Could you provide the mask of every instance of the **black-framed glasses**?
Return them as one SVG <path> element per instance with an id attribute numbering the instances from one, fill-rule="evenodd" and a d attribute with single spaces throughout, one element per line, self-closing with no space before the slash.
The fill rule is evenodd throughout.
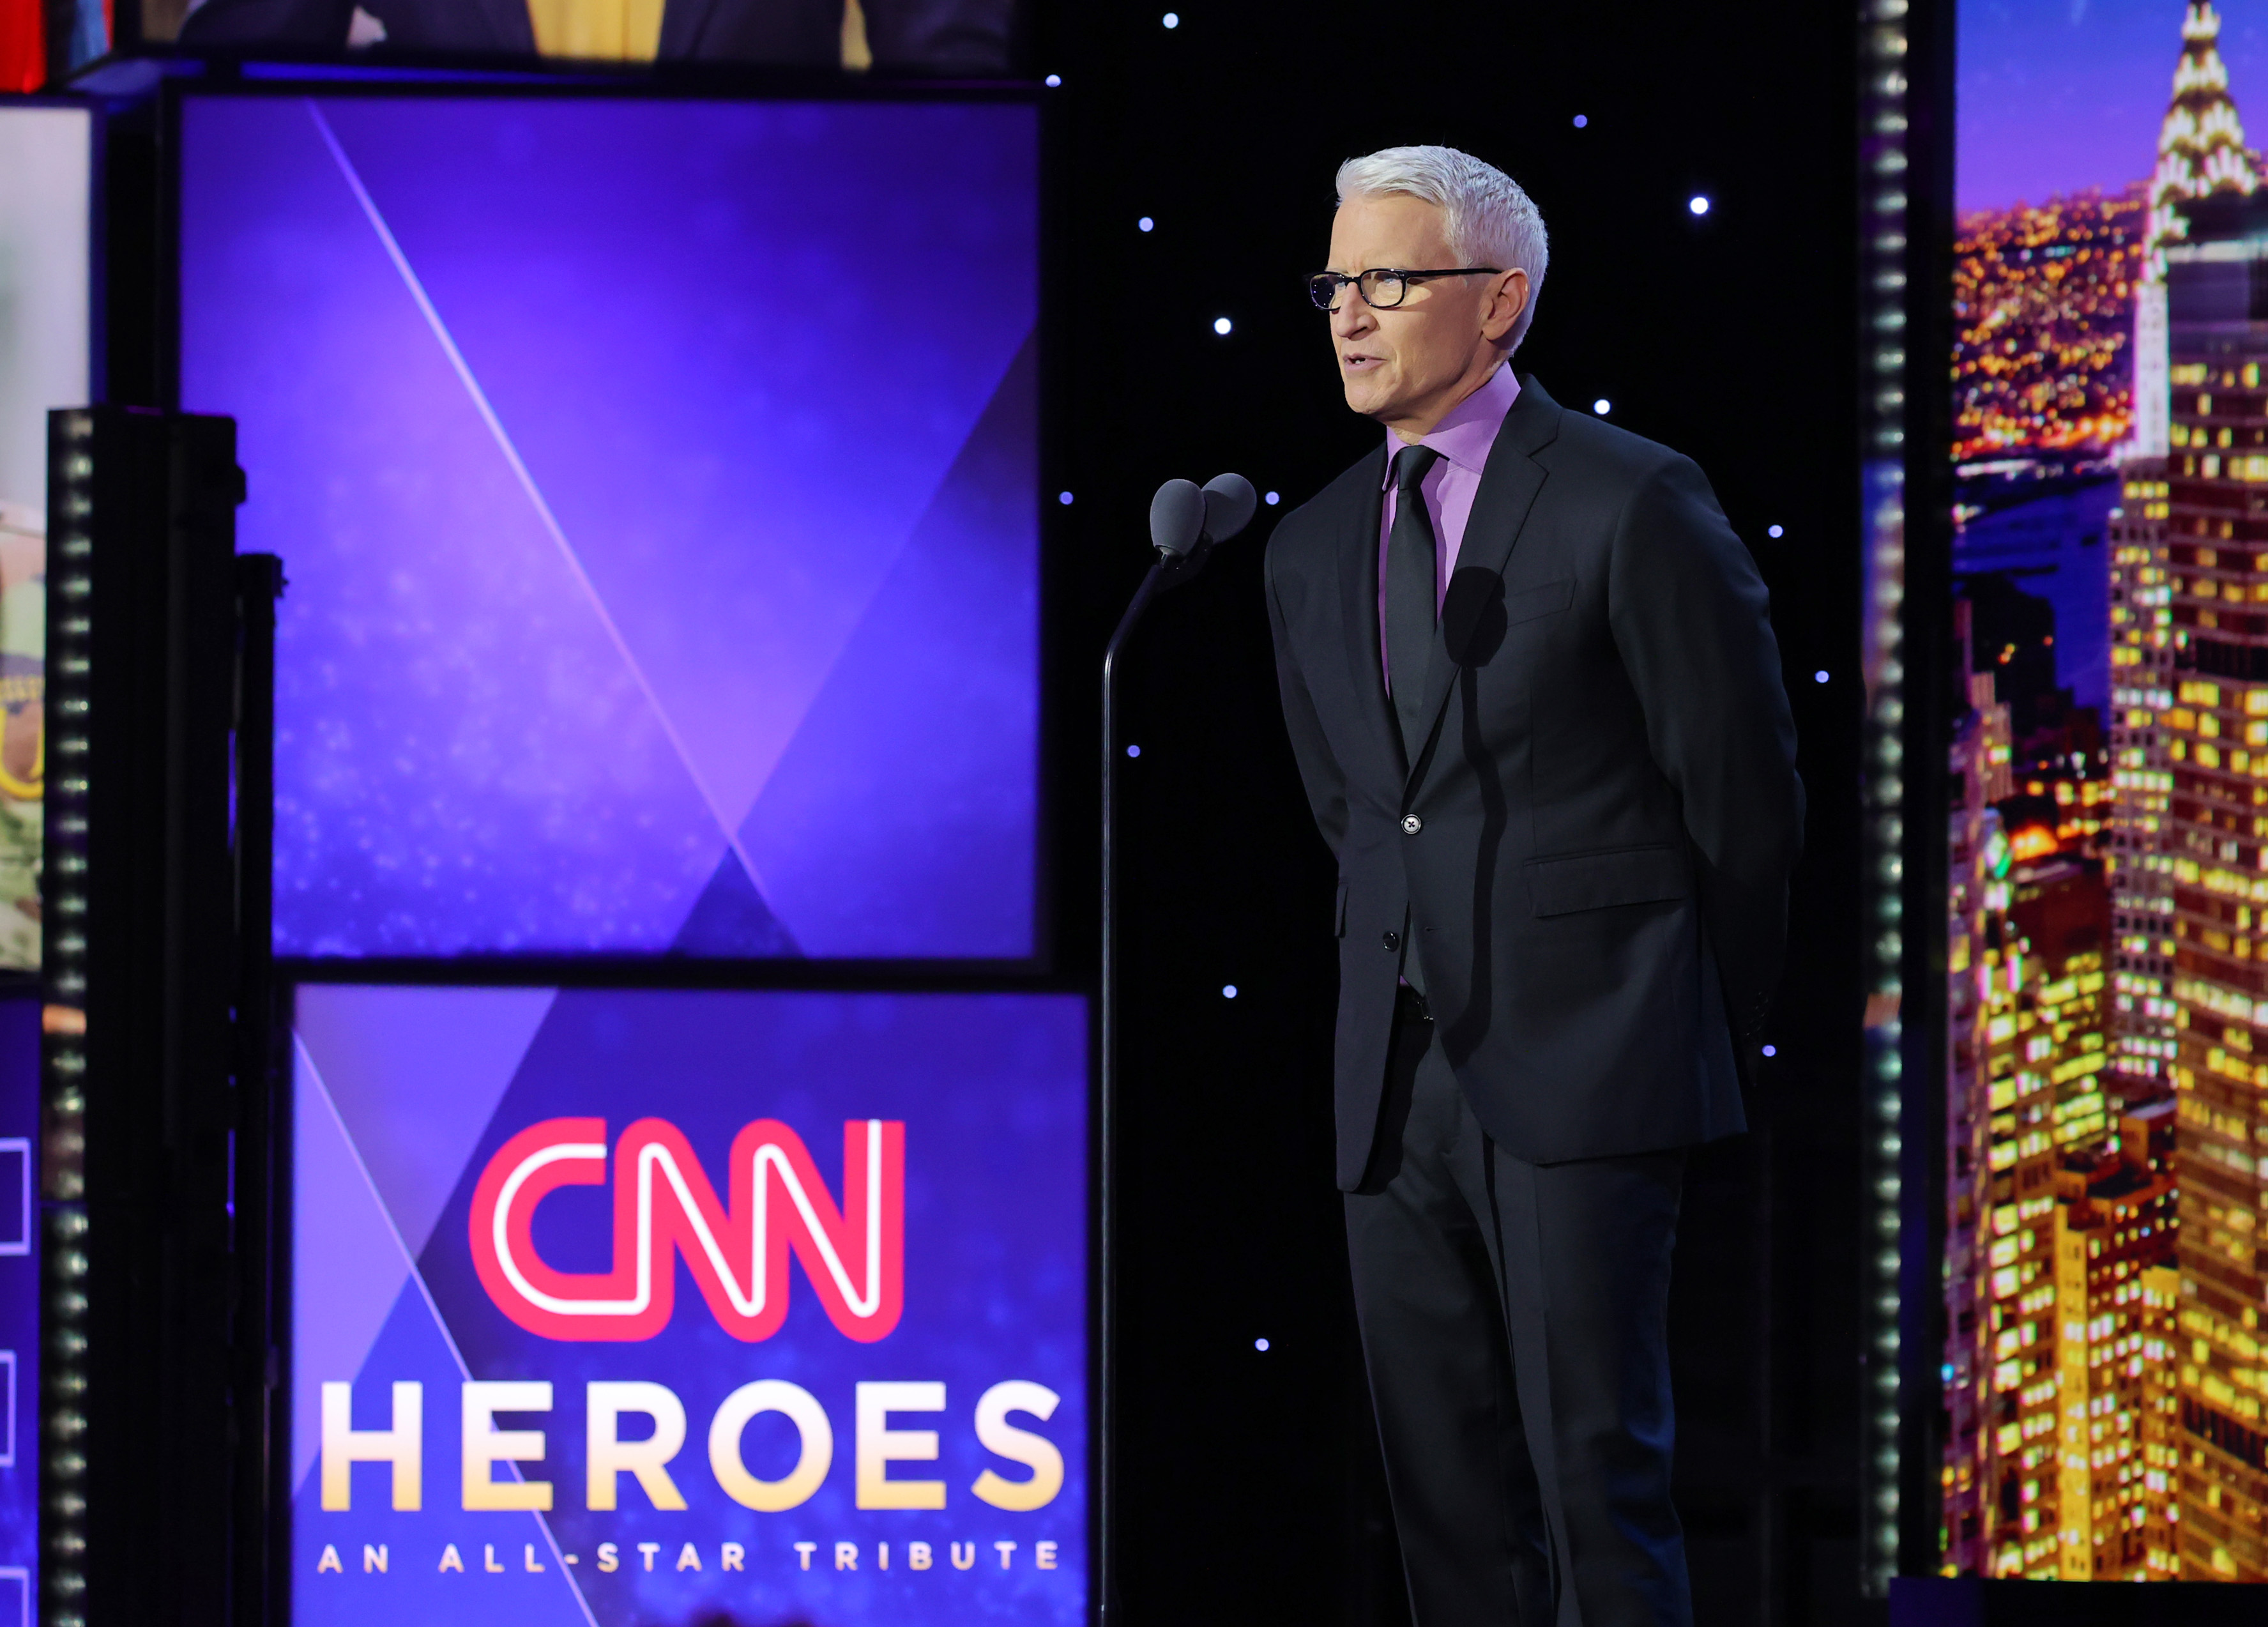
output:
<path id="1" fill-rule="evenodd" d="M 1433 269 L 1373 269 L 1352 277 L 1332 272 L 1317 273 L 1307 279 L 1308 292 L 1316 306 L 1327 312 L 1336 311 L 1341 290 L 1351 285 L 1356 287 L 1363 300 L 1375 309 L 1392 309 L 1403 304 L 1410 284 L 1440 277 L 1482 274 L 1498 274 L 1501 269 L 1490 266 Z"/>

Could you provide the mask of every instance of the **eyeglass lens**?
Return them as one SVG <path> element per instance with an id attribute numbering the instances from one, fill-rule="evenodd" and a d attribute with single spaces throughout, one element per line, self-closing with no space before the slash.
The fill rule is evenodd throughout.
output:
<path id="1" fill-rule="evenodd" d="M 1401 275 L 1390 269 L 1371 269 L 1353 280 L 1331 273 L 1318 274 L 1309 280 L 1311 297 L 1316 306 L 1329 311 L 1336 306 L 1341 290 L 1351 282 L 1359 282 L 1361 297 L 1374 308 L 1393 308 L 1402 303 L 1408 284 Z"/>

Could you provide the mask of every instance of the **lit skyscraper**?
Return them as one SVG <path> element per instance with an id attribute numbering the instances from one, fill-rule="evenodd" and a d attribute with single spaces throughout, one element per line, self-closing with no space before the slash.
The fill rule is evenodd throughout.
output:
<path id="1" fill-rule="evenodd" d="M 2112 1090 L 2126 1103 L 2154 1099 L 2169 1090 L 2176 1034 L 2170 983 L 2174 903 L 2169 858 L 2161 851 L 2170 808 L 2172 777 L 2158 720 L 2173 702 L 2171 609 L 2166 563 L 2168 490 L 2164 460 L 2130 460 L 2122 469 L 2121 506 L 2112 511 L 2109 527 L 2111 782 L 2114 789 L 2110 857 L 2113 915 Z"/>
<path id="2" fill-rule="evenodd" d="M 2151 1476 L 2147 1445 L 2162 1445 L 2174 1403 L 2163 1362 L 2177 1284 L 2173 1262 L 2174 1189 L 2163 1154 L 2170 1148 L 2169 1114 L 2162 1104 L 2123 1119 L 2117 1140 L 2067 1156 L 2058 1171 L 2054 1227 L 2057 1344 L 2056 1397 L 2060 1417 L 2056 1447 L 2059 1575 L 2066 1580 L 2173 1579 L 2172 1494 L 2165 1474 Z"/>
<path id="3" fill-rule="evenodd" d="M 2169 1579 L 2176 1572 L 2169 1338 L 2176 1304 L 2171 1103 L 2145 1073 L 2131 1101 L 2113 1077 L 2112 891 L 2118 822 L 2088 708 L 2069 706 L 2038 659 L 2058 646 L 2048 607 L 1990 576 L 1977 580 L 1996 620 L 1967 598 L 1955 607 L 1968 710 L 1955 726 L 1949 762 L 1958 791 L 1949 825 L 1946 1436 L 1943 1568 L 1948 1572 L 2043 1579 Z M 2029 700 L 2023 739 L 2000 686 Z"/>
<path id="4" fill-rule="evenodd" d="M 2165 502 L 2174 695 L 2159 718 L 2172 785 L 2164 846 L 2173 892 L 2174 993 L 2179 1028 L 2175 1174 L 2179 1192 L 2179 1299 L 2176 1323 L 2180 1574 L 2198 1579 L 2268 1581 L 2268 1429 L 2260 1337 L 2268 1265 L 2259 1248 L 2268 1145 L 2268 398 L 2261 381 L 2268 350 L 2268 195 L 2229 195 L 2191 203 L 2186 240 L 2168 248 L 2171 423 Z"/>
<path id="5" fill-rule="evenodd" d="M 2066 1575 L 2066 1515 L 2076 1518 L 2088 1499 L 2068 1497 L 2060 1447 L 2066 1386 L 2067 1275 L 2058 1250 L 2073 1192 L 2065 1173 L 2069 1158 L 2103 1139 L 2108 900 L 2097 864 L 2052 855 L 2032 864 L 2012 864 L 2006 880 L 1987 887 L 1983 965 L 1977 968 L 1985 1044 L 1979 1068 L 1986 1170 L 1970 1272 L 1978 1312 L 1979 1432 L 1991 1575 L 2054 1579 Z"/>
<path id="6" fill-rule="evenodd" d="M 2008 896 L 2009 849 L 1995 805 L 2013 795 L 2009 709 L 1995 700 L 1992 677 L 1969 670 L 1972 607 L 1965 600 L 1955 601 L 1955 625 L 1969 711 L 1956 726 L 1950 765 L 1958 796 L 1949 824 L 1947 1209 L 1945 1395 L 1948 1416 L 1942 1488 L 1946 1563 L 1956 1574 L 1989 1572 L 1999 1508 L 1992 1454 L 1992 1304 L 1986 1261 L 1993 1183 L 1986 1019 L 1996 993 L 1986 947 L 1999 941 Z"/>
<path id="7" fill-rule="evenodd" d="M 2258 184 L 2236 108 L 2228 92 L 2228 73 L 2216 47 L 2221 22 L 2211 4 L 2192 3 L 2187 8 L 2183 28 L 2183 50 L 2174 72 L 2172 99 L 2161 124 L 2157 158 L 2149 189 L 2149 215 L 2139 282 L 2135 291 L 2132 452 L 2139 458 L 2164 457 L 2169 448 L 2169 310 L 2165 252 L 2187 229 L 2182 208 L 2187 201 L 2214 193 L 2250 195 Z"/>

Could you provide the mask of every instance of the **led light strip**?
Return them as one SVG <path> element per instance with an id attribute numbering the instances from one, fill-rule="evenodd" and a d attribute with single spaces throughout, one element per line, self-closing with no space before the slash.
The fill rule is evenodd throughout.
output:
<path id="1" fill-rule="evenodd" d="M 1863 1239 L 1860 1564 L 1862 1593 L 1883 1598 L 1897 1566 L 1900 1544 L 1901 1124 L 1904 1076 L 1900 1014 L 1906 943 L 1902 921 L 1904 872 L 1903 610 L 1904 575 L 1909 172 L 1908 104 L 1909 0 L 1867 0 L 1862 17 L 1860 173 L 1864 424 L 1862 538 L 1866 556 L 1863 644 L 1869 707 L 1863 764 L 1867 1013 L 1862 1144 L 1866 1169 Z"/>
<path id="2" fill-rule="evenodd" d="M 88 1227 L 84 1175 L 86 1054 L 88 780 L 95 448 L 94 415 L 70 411 L 51 417 L 46 725 L 51 768 L 45 812 L 43 1071 L 45 1250 L 43 1263 L 45 1342 L 40 1520 L 44 1550 L 41 1620 L 46 1627 L 85 1627 L 87 1314 Z"/>

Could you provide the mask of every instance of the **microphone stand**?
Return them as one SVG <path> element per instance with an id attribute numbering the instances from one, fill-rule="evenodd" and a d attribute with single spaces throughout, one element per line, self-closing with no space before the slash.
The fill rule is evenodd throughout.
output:
<path id="1" fill-rule="evenodd" d="M 1118 1003 L 1116 891 L 1117 779 L 1122 752 L 1116 732 L 1118 658 L 1152 602 L 1160 593 L 1192 578 L 1202 567 L 1211 545 L 1202 541 L 1179 558 L 1162 548 L 1130 601 L 1106 647 L 1102 663 L 1101 729 L 1101 836 L 1100 1080 L 1097 1111 L 1099 1156 L 1097 1243 L 1098 1277 L 1097 1456 L 1095 1486 L 1098 1620 L 1106 1623 L 1119 1621 L 1116 1478 L 1116 1161 Z"/>

